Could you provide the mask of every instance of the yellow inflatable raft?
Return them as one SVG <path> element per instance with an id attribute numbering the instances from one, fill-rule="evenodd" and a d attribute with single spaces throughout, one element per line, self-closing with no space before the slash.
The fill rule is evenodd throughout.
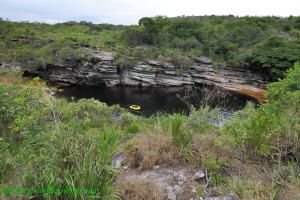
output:
<path id="1" fill-rule="evenodd" d="M 135 111 L 137 111 L 141 110 L 141 106 L 135 105 L 131 105 L 129 108 Z"/>

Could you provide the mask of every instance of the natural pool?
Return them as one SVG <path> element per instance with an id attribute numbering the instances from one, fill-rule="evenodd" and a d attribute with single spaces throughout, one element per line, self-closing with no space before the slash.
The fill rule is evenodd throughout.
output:
<path id="1" fill-rule="evenodd" d="M 158 112 L 169 113 L 179 112 L 184 113 L 188 112 L 188 108 L 192 105 L 196 107 L 207 105 L 214 107 L 218 107 L 222 116 L 230 116 L 233 112 L 241 109 L 246 105 L 247 101 L 255 101 L 252 99 L 244 95 L 219 89 L 209 86 L 201 86 L 193 87 L 189 86 L 183 87 L 159 87 L 155 88 L 145 87 L 116 86 L 112 87 L 100 86 L 72 86 L 64 88 L 62 92 L 58 93 L 57 96 L 65 97 L 69 99 L 73 97 L 76 99 L 87 98 L 94 98 L 106 103 L 108 105 L 118 104 L 122 107 L 129 109 L 129 106 L 133 104 L 141 106 L 142 109 L 136 113 L 146 116 L 150 116 Z"/>

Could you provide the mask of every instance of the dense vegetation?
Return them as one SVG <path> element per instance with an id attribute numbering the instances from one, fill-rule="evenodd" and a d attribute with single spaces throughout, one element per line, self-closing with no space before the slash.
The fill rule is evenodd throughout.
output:
<path id="1" fill-rule="evenodd" d="M 250 68 L 265 73 L 271 80 L 283 76 L 284 72 L 300 59 L 300 17 L 290 17 L 286 18 L 274 17 L 236 17 L 230 16 L 223 16 L 183 17 L 169 18 L 165 17 L 141 18 L 138 26 L 118 26 L 106 24 L 94 24 L 86 22 L 69 22 L 52 25 L 37 23 L 18 23 L 7 21 L 0 21 L 0 61 L 28 63 L 37 67 L 44 67 L 49 62 L 67 63 L 84 55 L 85 48 L 90 48 L 113 51 L 117 59 L 116 63 L 122 67 L 131 67 L 135 61 L 150 58 L 169 60 L 177 65 L 187 67 L 191 64 L 190 57 L 195 56 L 207 56 L 212 58 L 216 65 L 244 68 Z"/>
<path id="2" fill-rule="evenodd" d="M 5 184 L 6 187 L 17 188 L 71 188 L 70 194 L 70 199 L 77 198 L 81 198 L 85 196 L 92 196 L 102 199 L 111 199 L 111 184 L 110 179 L 112 175 L 111 158 L 116 151 L 121 140 L 136 132 L 136 124 L 133 124 L 135 117 L 125 112 L 118 106 L 109 108 L 103 103 L 93 100 L 82 100 L 78 102 L 69 103 L 65 100 L 57 100 L 48 94 L 45 84 L 36 79 L 22 86 L 22 82 L 16 82 L 7 84 L 0 84 L 0 102 L 1 106 L 0 117 L 0 125 L 1 129 L 0 144 L 1 151 L 0 160 L 1 169 L 0 176 L 1 184 Z M 16 71 L 5 70 L 1 72 L 1 79 L 8 76 L 10 80 L 16 75 Z M 122 118 L 124 123 L 120 124 L 111 120 L 112 115 L 117 112 L 122 113 Z M 76 189 L 93 189 L 93 193 L 76 193 Z M 33 191 L 26 191 L 25 196 L 39 195 Z M 51 199 L 55 196 L 60 196 L 59 192 L 57 195 L 50 194 L 47 198 Z"/>
<path id="3" fill-rule="evenodd" d="M 117 106 L 109 107 L 102 103 L 92 99 L 75 102 L 68 102 L 63 99 L 56 99 L 49 95 L 49 90 L 44 83 L 37 79 L 30 81 L 17 78 L 18 71 L 10 69 L 1 69 L 0 76 L 0 128 L 0 186 L 3 199 L 6 187 L 17 188 L 31 188 L 31 192 L 24 196 L 38 196 L 51 199 L 55 196 L 74 199 L 112 199 L 119 195 L 126 199 L 127 193 L 122 193 L 122 187 L 128 187 L 135 183 L 126 184 L 117 189 L 111 185 L 116 171 L 111 168 L 111 159 L 116 152 L 122 149 L 129 154 L 127 162 L 131 169 L 145 170 L 151 168 L 155 165 L 170 166 L 179 164 L 206 169 L 210 175 L 210 185 L 216 193 L 234 192 L 242 199 L 299 199 L 300 171 L 299 163 L 300 159 L 300 106 L 300 65 L 297 64 L 289 70 L 285 78 L 268 86 L 269 98 L 270 102 L 256 108 L 250 104 L 243 110 L 235 114 L 235 118 L 222 128 L 216 127 L 208 123 L 208 119 L 215 117 L 216 112 L 207 107 L 197 110 L 192 108 L 189 116 L 177 114 L 169 115 L 158 115 L 148 119 L 133 115 Z M 54 194 L 36 193 L 35 188 L 69 188 L 69 195 L 58 193 Z M 94 188 L 93 193 L 76 193 L 76 188 Z M 133 196 L 140 186 L 132 186 Z M 159 193 L 155 193 L 155 199 L 159 198 Z M 132 137 L 139 131 L 139 137 Z M 119 118 L 115 117 L 117 113 L 121 114 Z M 167 148 L 167 151 L 160 151 Z M 202 195 L 204 191 L 198 194 Z"/>
<path id="4" fill-rule="evenodd" d="M 86 22 L 69 22 L 51 25 L 39 23 L 19 23 L 0 20 L 0 62 L 19 63 L 43 69 L 49 62 L 72 66 L 82 58 L 88 58 L 87 49 L 96 49 L 114 52 L 117 64 L 121 67 L 131 67 L 134 62 L 150 58 L 170 61 L 179 66 L 190 67 L 192 56 L 207 56 L 213 59 L 215 66 L 223 66 L 253 69 L 268 75 L 272 79 L 278 81 L 268 85 L 268 103 L 257 106 L 251 104 L 234 115 L 233 119 L 220 128 L 208 122 L 218 117 L 218 111 L 207 106 L 197 109 L 191 105 L 190 115 L 175 114 L 169 115 L 158 114 L 150 118 L 137 116 L 118 106 L 109 107 L 103 103 L 92 99 L 84 99 L 77 101 L 55 98 L 49 94 L 57 89 L 51 88 L 37 78 L 29 81 L 22 78 L 20 69 L 0 67 L 0 200 L 9 196 L 13 197 L 18 193 L 26 199 L 37 197 L 41 199 L 103 199 L 141 199 L 139 195 L 146 195 L 148 199 L 159 199 L 161 194 L 152 183 L 132 182 L 114 185 L 116 174 L 123 172 L 112 168 L 112 157 L 118 152 L 126 152 L 128 156 L 126 162 L 129 171 L 140 171 L 151 169 L 157 165 L 164 167 L 181 166 L 205 170 L 209 175 L 207 188 L 198 188 L 197 194 L 204 197 L 208 189 L 216 194 L 236 193 L 241 199 L 272 199 L 295 200 L 300 199 L 300 81 L 300 46 L 300 17 L 291 17 L 285 18 L 271 17 L 204 16 L 202 17 L 184 17 L 168 18 L 164 17 L 142 18 L 137 26 L 118 26 L 106 24 L 94 24 Z M 42 191 L 50 188 L 67 189 L 67 193 Z M 9 188 L 27 188 L 27 191 L 9 191 Z M 78 192 L 78 188 L 91 190 Z M 141 192 L 141 188 L 148 188 Z"/>

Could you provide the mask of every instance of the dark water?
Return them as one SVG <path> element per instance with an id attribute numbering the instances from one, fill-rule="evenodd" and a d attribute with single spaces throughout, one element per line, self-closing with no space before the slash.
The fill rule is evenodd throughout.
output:
<path id="1" fill-rule="evenodd" d="M 221 115 L 229 115 L 234 111 L 241 109 L 245 106 L 247 101 L 252 101 L 249 97 L 236 93 L 223 91 L 213 87 L 204 86 L 190 87 L 175 87 L 153 88 L 140 87 L 120 86 L 111 87 L 99 86 L 95 87 L 87 86 L 74 86 L 65 88 L 58 96 L 62 96 L 69 99 L 73 97 L 76 99 L 87 98 L 94 98 L 106 103 L 108 105 L 118 104 L 122 107 L 129 109 L 129 105 L 135 104 L 140 106 L 143 108 L 136 114 L 141 114 L 145 116 L 149 116 L 159 112 L 171 113 L 178 112 L 184 113 L 188 112 L 188 107 L 191 105 L 198 107 L 205 105 L 221 108 Z"/>

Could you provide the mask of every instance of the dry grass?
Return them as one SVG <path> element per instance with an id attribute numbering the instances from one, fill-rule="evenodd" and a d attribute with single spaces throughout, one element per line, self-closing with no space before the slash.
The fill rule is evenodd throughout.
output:
<path id="1" fill-rule="evenodd" d="M 147 136 L 145 135 L 141 135 L 132 141 L 133 146 L 131 148 L 128 153 L 127 162 L 130 167 L 134 169 L 142 169 L 140 170 L 150 169 L 156 165 L 165 166 L 169 166 L 181 164 L 183 162 L 183 158 L 179 150 L 172 141 L 172 138 L 163 134 L 157 134 L 155 135 L 151 135 Z"/>
<path id="2" fill-rule="evenodd" d="M 290 166 L 284 166 L 272 168 L 271 166 L 266 165 L 243 162 L 244 163 L 240 162 L 241 167 L 239 169 L 242 171 L 230 171 L 230 175 L 228 177 L 228 182 L 220 187 L 218 192 L 222 194 L 230 193 L 234 193 L 238 195 L 240 199 L 251 200 L 264 200 L 268 199 L 273 200 L 300 200 L 300 180 L 298 175 L 298 171 L 292 171 L 296 170 Z M 234 163 L 237 164 L 238 162 Z"/>
<path id="3" fill-rule="evenodd" d="M 135 179 L 137 180 L 129 180 L 121 182 L 118 187 L 119 189 L 119 196 L 120 196 L 122 200 L 160 200 L 162 196 L 162 193 L 154 183 L 148 180 L 147 181 L 139 179 Z"/>
<path id="4" fill-rule="evenodd" d="M 287 184 L 283 190 L 281 199 L 286 200 L 299 200 L 300 198 L 300 180 L 295 180 Z"/>
<path id="5" fill-rule="evenodd" d="M 217 144 L 216 139 L 217 136 L 213 134 L 207 135 L 209 134 L 204 134 L 206 135 L 199 135 L 196 137 L 194 137 L 190 144 L 189 144 L 187 148 L 188 154 L 187 160 L 190 165 L 194 167 L 202 167 L 202 162 L 210 156 L 213 155 L 218 158 L 222 158 L 224 160 L 229 160 L 229 159 L 232 155 L 232 153 L 225 149 L 221 146 Z"/>
<path id="6" fill-rule="evenodd" d="M 9 85 L 20 84 L 25 83 L 25 79 L 22 78 L 22 73 L 21 69 L 17 68 L 4 67 L 0 67 L 0 84 L 5 85 Z"/>
<path id="7" fill-rule="evenodd" d="M 232 153 L 219 146 L 215 141 L 216 135 L 201 135 L 193 138 L 191 142 L 184 151 L 180 151 L 180 150 L 174 143 L 171 136 L 161 133 L 151 135 L 146 135 L 142 134 L 135 138 L 132 142 L 129 151 L 128 150 L 127 163 L 131 169 L 136 169 L 145 170 L 153 168 L 156 165 L 165 166 L 163 167 L 178 165 L 190 165 L 188 166 L 193 167 L 202 168 L 202 161 L 211 155 L 222 158 L 226 160 L 231 160 Z"/>
<path id="8" fill-rule="evenodd" d="M 228 185 L 224 186 L 226 187 L 227 192 L 232 192 L 238 195 L 241 199 L 248 200 L 254 200 L 252 199 L 259 200 L 272 199 L 276 199 L 275 197 L 276 195 L 274 189 L 273 192 L 275 193 L 272 193 L 272 189 L 271 185 L 266 184 L 265 182 L 258 177 L 252 174 L 252 176 L 234 176 L 229 180 Z"/>

